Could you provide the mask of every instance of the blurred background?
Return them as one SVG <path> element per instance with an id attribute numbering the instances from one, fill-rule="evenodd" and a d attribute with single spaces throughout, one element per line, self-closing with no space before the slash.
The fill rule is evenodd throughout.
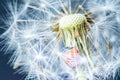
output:
<path id="1" fill-rule="evenodd" d="M 22 75 L 20 75 L 14 72 L 16 71 L 12 69 L 14 68 L 10 67 L 10 63 L 9 65 L 8 62 L 10 57 L 11 56 L 7 54 L 3 54 L 6 52 L 0 51 L 0 80 L 24 80 Z M 7 14 L 6 13 L 4 9 L 6 8 L 2 7 L 6 5 L 2 3 L 4 3 L 8 0 L 0 0 L 0 18 L 3 14 Z M 4 31 L 1 27 L 0 29 L 0 33 L 1 35 Z M 1 20 L 0 22 L 0 26 L 4 25 Z M 0 49 L 4 46 L 0 44 Z M 1 38 L 0 41 L 2 40 Z"/>

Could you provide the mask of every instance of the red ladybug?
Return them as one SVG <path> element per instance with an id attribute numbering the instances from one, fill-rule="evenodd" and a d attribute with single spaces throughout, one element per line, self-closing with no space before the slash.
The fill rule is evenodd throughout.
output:
<path id="1" fill-rule="evenodd" d="M 63 54 L 65 63 L 70 67 L 72 68 L 76 68 L 79 64 L 81 56 L 80 55 L 79 51 L 75 48 L 71 48 L 68 52 L 66 52 Z"/>

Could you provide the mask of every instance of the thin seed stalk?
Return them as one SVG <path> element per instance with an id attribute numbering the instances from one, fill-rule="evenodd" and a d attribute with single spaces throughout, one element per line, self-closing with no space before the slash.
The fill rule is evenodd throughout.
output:
<path id="1" fill-rule="evenodd" d="M 78 30 L 79 30 L 80 37 L 79 38 L 81 42 L 80 42 L 83 48 L 79 50 L 83 50 L 81 51 L 84 52 L 84 56 L 85 54 L 87 58 L 92 69 L 94 66 L 94 65 L 90 57 L 90 54 L 89 43 L 87 45 L 88 40 L 87 39 L 85 29 L 83 28 L 86 28 L 82 26 L 84 25 L 80 26 Z M 79 45 L 79 47 L 80 47 L 80 46 Z"/>

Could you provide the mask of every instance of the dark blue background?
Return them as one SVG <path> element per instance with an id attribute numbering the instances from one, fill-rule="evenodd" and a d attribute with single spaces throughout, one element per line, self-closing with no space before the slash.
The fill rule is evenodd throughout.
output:
<path id="1" fill-rule="evenodd" d="M 23 75 L 19 75 L 19 74 L 15 73 L 15 70 L 12 69 L 12 67 L 10 67 L 10 64 L 7 64 L 11 55 L 6 54 L 5 56 L 3 51 L 0 51 L 0 80 L 25 80 L 23 79 Z M 6 15 L 7 14 L 5 10 L 5 8 L 4 8 L 6 6 L 5 3 L 6 3 L 6 1 L 8 1 L 8 0 L 0 0 L 0 17 L 2 17 L 3 14 Z M 1 28 L 1 26 L 3 26 L 4 25 L 4 23 L 2 23 L 2 21 L 0 21 L 0 34 L 2 34 L 5 31 Z M 4 46 L 0 44 L 0 49 Z M 9 1 L 12 1 L 12 0 L 9 0 Z M 2 40 L 0 39 L 0 41 Z M 3 6 L 4 6 L 4 7 Z M 4 26 L 5 27 L 5 26 Z"/>

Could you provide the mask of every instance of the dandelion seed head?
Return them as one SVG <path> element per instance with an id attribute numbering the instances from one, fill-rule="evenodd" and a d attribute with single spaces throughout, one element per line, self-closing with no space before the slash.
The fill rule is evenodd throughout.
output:
<path id="1" fill-rule="evenodd" d="M 72 28 L 78 25 L 83 24 L 86 19 L 84 15 L 80 14 L 71 14 L 73 15 L 68 15 L 61 18 L 59 22 L 59 24 L 60 28 L 64 29 L 65 28 Z"/>
<path id="2" fill-rule="evenodd" d="M 23 73 L 27 75 L 25 80 L 45 80 L 49 79 L 54 80 L 65 80 L 88 79 L 92 80 L 97 79 L 105 80 L 111 74 L 115 76 L 117 68 L 119 67 L 119 60 L 120 54 L 119 50 L 120 48 L 119 41 L 120 43 L 119 36 L 120 30 L 119 25 L 120 19 L 119 15 L 120 1 L 118 0 L 93 0 L 95 1 L 89 0 L 67 0 L 69 1 L 61 0 L 33 0 L 35 1 L 29 0 L 15 0 L 11 2 L 10 1 L 6 3 L 5 10 L 7 14 L 2 15 L 1 20 L 7 28 L 2 25 L 0 27 L 6 31 L 0 36 L 0 38 L 6 39 L 3 41 L 6 45 L 2 48 L 6 50 L 5 52 L 10 53 L 9 49 L 13 52 L 11 58 L 9 62 L 18 73 L 23 74 Z M 74 56 L 70 54 L 69 50 L 72 48 L 76 49 L 80 52 L 75 52 Z M 69 62 L 69 65 L 65 63 L 67 58 L 71 58 Z M 72 68 L 69 66 L 77 66 L 77 68 Z M 64 54 L 68 56 L 66 58 Z M 64 49 L 68 48 L 68 50 Z"/>

